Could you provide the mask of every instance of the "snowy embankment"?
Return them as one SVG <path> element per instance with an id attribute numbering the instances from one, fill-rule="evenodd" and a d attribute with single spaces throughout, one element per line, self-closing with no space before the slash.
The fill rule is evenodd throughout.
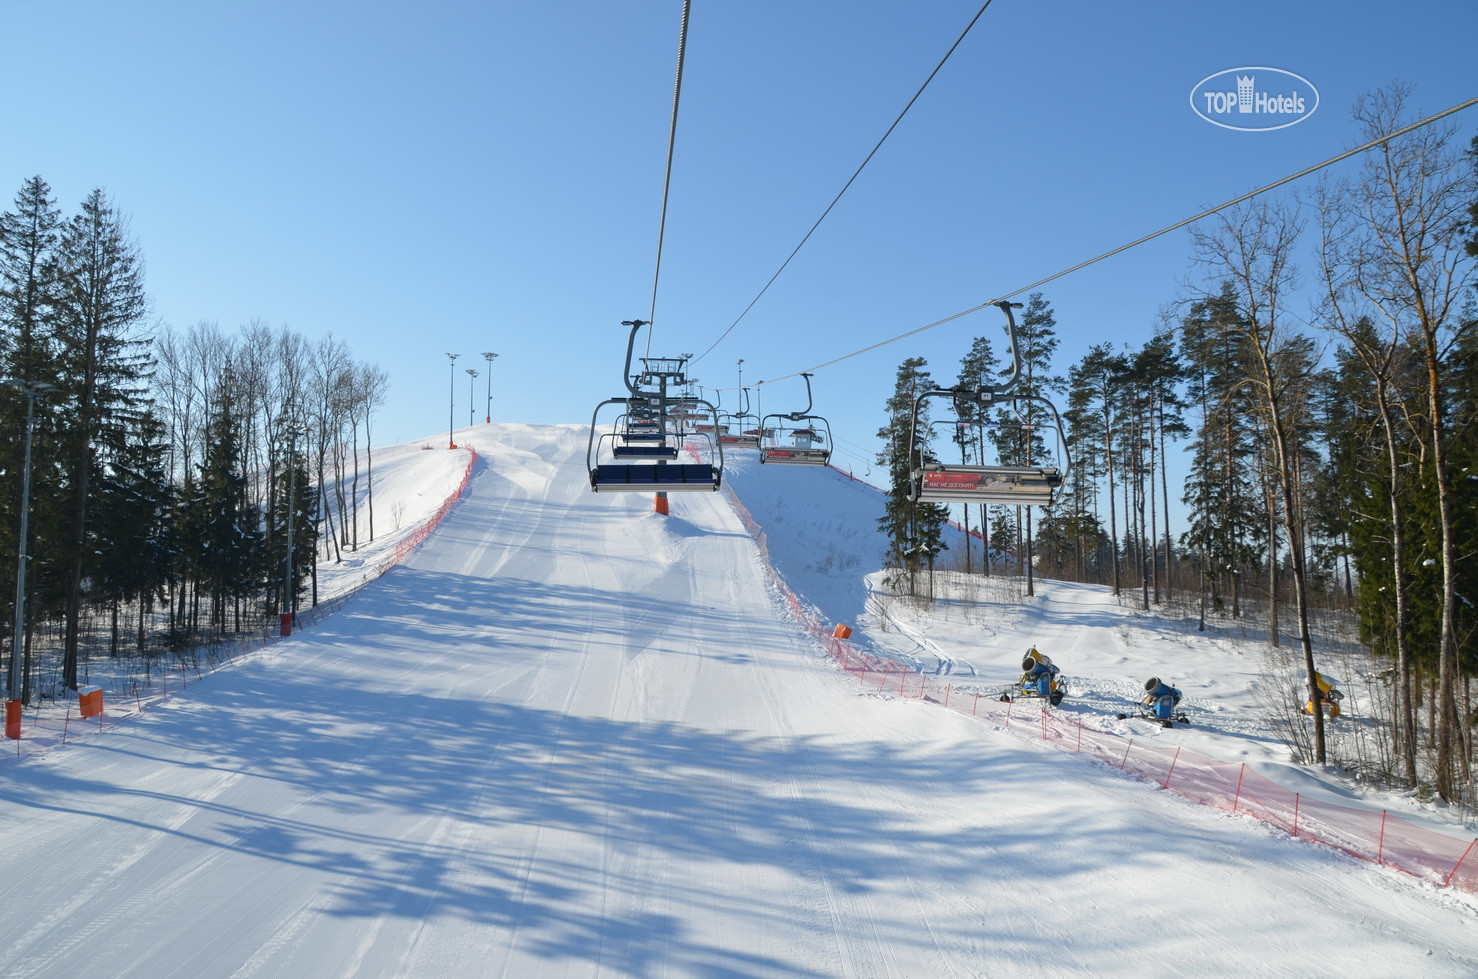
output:
<path id="1" fill-rule="evenodd" d="M 493 426 L 457 434 L 480 453 L 466 496 L 404 565 L 363 589 L 338 613 L 105 734 L 0 767 L 0 972 L 40 976 L 103 967 L 113 975 L 701 975 L 834 976 L 1142 974 L 1146 962 L 1190 964 L 1202 973 L 1478 974 L 1473 902 L 1284 836 L 1257 822 L 1188 803 L 1076 754 L 1048 749 L 956 712 L 874 691 L 842 672 L 795 623 L 725 494 L 674 494 L 671 517 L 653 515 L 649 497 L 589 492 L 579 426 Z M 781 578 L 825 619 L 850 618 L 862 645 L 919 644 L 868 620 L 867 556 L 846 563 L 872 525 L 823 474 L 765 470 L 737 461 L 730 481 L 764 531 Z M 1006 669 L 1021 643 L 1001 614 L 986 658 L 917 620 L 912 627 L 947 653 L 956 676 Z M 1063 631 L 1053 655 L 1073 674 L 1081 656 Z"/>

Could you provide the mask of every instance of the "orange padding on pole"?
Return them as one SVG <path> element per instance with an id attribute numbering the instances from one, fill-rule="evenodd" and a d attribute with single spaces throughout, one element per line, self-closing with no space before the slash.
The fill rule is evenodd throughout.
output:
<path id="1" fill-rule="evenodd" d="M 837 624 L 832 634 L 833 638 L 846 639 L 850 637 L 852 630 L 847 626 L 843 624 Z"/>
<path id="2" fill-rule="evenodd" d="M 104 710 L 103 697 L 103 691 L 101 687 L 78 688 L 79 708 L 81 715 L 86 718 L 101 716 Z"/>
<path id="3" fill-rule="evenodd" d="M 657 514 L 664 515 L 669 515 L 669 499 L 661 495 L 657 495 L 654 501 L 654 509 Z"/>
<path id="4" fill-rule="evenodd" d="M 22 709 L 23 705 L 21 700 L 10 700 L 6 702 L 5 723 L 5 734 L 7 738 L 19 741 L 21 736 Z"/>

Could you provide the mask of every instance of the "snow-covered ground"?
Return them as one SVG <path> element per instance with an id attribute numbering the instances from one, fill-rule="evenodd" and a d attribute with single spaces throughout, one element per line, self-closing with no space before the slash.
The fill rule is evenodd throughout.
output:
<path id="1" fill-rule="evenodd" d="M 505 425 L 456 433 L 480 453 L 465 497 L 405 564 L 364 588 L 335 615 L 183 690 L 142 714 L 36 754 L 0 761 L 0 975 L 305 975 L 956 976 L 1156 973 L 1478 975 L 1478 903 L 1287 836 L 1256 820 L 1198 806 L 1090 760 L 931 704 L 888 696 L 844 673 L 795 622 L 726 494 L 674 494 L 671 517 L 654 515 L 648 496 L 588 492 L 581 427 Z M 760 526 L 776 573 L 821 620 L 851 624 L 856 648 L 912 663 L 966 689 L 997 690 L 1017 677 L 1022 650 L 1035 643 L 1075 680 L 1066 710 L 1095 726 L 1134 725 L 1135 736 L 1172 738 L 1203 755 L 1289 773 L 1286 751 L 1256 719 L 1257 651 L 1226 636 L 1203 636 L 1114 604 L 1101 589 L 1042 582 L 1031 603 L 995 603 L 1018 586 L 1004 580 L 978 584 L 980 605 L 956 594 L 927 608 L 880 596 L 877 492 L 832 471 L 762 466 L 732 452 L 727 483 Z M 407 529 L 435 509 L 462 474 L 463 452 L 402 452 L 377 475 L 377 524 L 396 512 Z M 1166 731 L 1113 716 L 1151 672 L 1184 689 L 1195 725 Z M 1338 799 L 1349 797 L 1337 780 L 1298 774 Z M 353 557 L 369 566 L 392 534 Z"/>

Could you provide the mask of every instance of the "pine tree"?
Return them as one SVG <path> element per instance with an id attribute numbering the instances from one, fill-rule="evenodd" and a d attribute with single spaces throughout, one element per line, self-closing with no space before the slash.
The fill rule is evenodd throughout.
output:
<path id="1" fill-rule="evenodd" d="M 959 426 L 955 428 L 954 439 L 959 447 L 962 464 L 982 463 L 985 456 L 985 426 L 990 422 L 984 407 L 972 401 L 963 400 L 957 404 Z M 996 383 L 1000 369 L 999 361 L 988 338 L 978 337 L 973 340 L 970 351 L 962 359 L 955 387 L 970 390 Z M 987 531 L 986 504 L 979 504 L 979 522 L 983 539 L 983 567 L 986 574 L 990 573 L 990 543 Z M 966 537 L 966 572 L 971 570 L 969 503 L 962 504 Z"/>
<path id="2" fill-rule="evenodd" d="M 1069 369 L 1069 396 L 1066 417 L 1074 460 L 1074 479 L 1078 486 L 1075 511 L 1086 516 L 1088 500 L 1092 503 L 1093 525 L 1102 528 L 1102 521 L 1098 514 L 1101 476 L 1105 481 L 1109 524 L 1107 557 L 1113 594 L 1118 595 L 1122 587 L 1116 509 L 1116 480 L 1123 477 L 1115 468 L 1116 461 L 1114 438 L 1120 427 L 1118 417 L 1123 381 L 1129 370 L 1127 358 L 1115 352 L 1109 343 L 1092 346 L 1081 362 Z M 1080 544 L 1086 551 L 1087 543 Z"/>
<path id="3" fill-rule="evenodd" d="M 1022 316 L 1016 322 L 1016 345 L 1020 360 L 1020 371 L 1013 394 L 1044 398 L 1063 384 L 1062 378 L 1051 373 L 1051 357 L 1058 345 L 1055 314 L 1040 292 L 1030 294 Z M 1000 409 L 996 415 L 1001 427 L 995 432 L 995 441 L 1002 464 L 1027 467 L 1045 465 L 1051 455 L 1041 428 L 1054 424 L 1054 420 L 1046 409 L 1036 402 L 1021 400 L 1013 410 Z M 1024 565 L 1027 576 L 1027 595 L 1034 595 L 1032 564 L 1032 519 L 1030 507 L 1018 507 L 1018 524 L 1024 520 L 1024 533 L 1016 535 L 1025 543 Z"/>
<path id="4" fill-rule="evenodd" d="M 934 388 L 925 359 L 917 357 L 905 360 L 898 369 L 894 393 L 886 403 L 888 422 L 877 434 L 886 446 L 877 458 L 878 466 L 888 469 L 890 492 L 883 516 L 877 522 L 889 541 L 889 566 L 902 572 L 908 579 L 910 594 L 917 594 L 917 575 L 922 560 L 932 569 L 933 558 L 945 547 L 941 530 L 948 517 L 948 507 L 939 504 L 911 502 L 907 497 L 911 473 L 916 463 L 937 461 L 929 444 L 929 417 L 927 399 L 920 403 L 915 420 L 915 402 L 922 393 Z M 914 445 L 910 435 L 917 431 L 918 444 Z"/>
<path id="5" fill-rule="evenodd" d="M 1185 549 L 1199 555 L 1204 593 L 1219 612 L 1229 596 L 1232 617 L 1242 615 L 1242 582 L 1245 573 L 1259 562 L 1266 536 L 1257 514 L 1262 507 L 1251 478 L 1254 443 L 1253 413 L 1248 386 L 1243 383 L 1247 337 L 1235 327 L 1238 321 L 1237 300 L 1229 283 L 1224 283 L 1219 293 L 1194 302 L 1181 324 L 1181 351 L 1188 368 L 1188 399 L 1196 408 L 1198 424 L 1191 441 L 1192 464 L 1182 500 L 1190 510 L 1190 527 L 1182 538 Z"/>

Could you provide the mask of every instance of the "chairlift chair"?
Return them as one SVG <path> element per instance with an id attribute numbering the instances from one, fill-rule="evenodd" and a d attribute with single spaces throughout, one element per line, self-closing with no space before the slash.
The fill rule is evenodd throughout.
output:
<path id="1" fill-rule="evenodd" d="M 598 404 L 593 413 L 587 449 L 587 468 L 592 492 L 614 491 L 658 493 L 718 490 L 722 479 L 722 446 L 710 435 L 705 435 L 711 451 L 706 462 L 680 463 L 674 461 L 685 436 L 680 422 L 670 426 L 668 420 L 679 416 L 706 419 L 717 426 L 717 409 L 702 399 L 667 394 L 668 386 L 683 386 L 682 359 L 645 360 L 643 373 L 634 376 L 630 370 L 636 332 L 648 323 L 639 320 L 623 323 L 632 327 L 629 339 L 624 380 L 630 396 L 611 398 Z M 611 405 L 625 406 L 624 427 L 618 421 L 617 430 L 598 434 L 601 410 Z M 652 439 L 654 424 L 660 440 Z"/>
<path id="2" fill-rule="evenodd" d="M 828 422 L 824 417 L 810 413 L 812 402 L 809 373 L 803 373 L 808 393 L 808 404 L 804 410 L 785 414 L 773 413 L 763 417 L 759 430 L 760 463 L 765 464 L 824 466 L 829 464 L 833 444 Z M 793 427 L 785 427 L 781 422 L 791 422 Z"/>
<path id="3" fill-rule="evenodd" d="M 1014 367 L 1004 384 L 980 385 L 973 388 L 935 389 L 923 392 L 914 400 L 910 436 L 912 468 L 907 497 L 914 502 L 1003 504 L 1050 506 L 1067 478 L 1071 463 L 1061 418 L 1054 404 L 1045 397 L 1017 392 L 1021 370 L 1012 309 L 1020 304 L 996 303 L 1007 315 Z M 992 404 L 1008 407 L 1019 416 L 1024 405 L 1034 402 L 1047 408 L 1055 422 L 1031 425 L 1023 418 L 1020 425 L 1029 429 L 1053 429 L 1057 434 L 1057 452 L 1062 464 L 1036 466 L 951 464 L 927 459 L 924 450 L 928 434 L 920 430 L 919 420 L 923 404 L 930 398 L 948 398 L 959 416 L 970 414 L 961 409 L 970 404 L 981 411 Z M 963 428 L 987 423 L 980 418 L 962 419 L 954 423 Z"/>

